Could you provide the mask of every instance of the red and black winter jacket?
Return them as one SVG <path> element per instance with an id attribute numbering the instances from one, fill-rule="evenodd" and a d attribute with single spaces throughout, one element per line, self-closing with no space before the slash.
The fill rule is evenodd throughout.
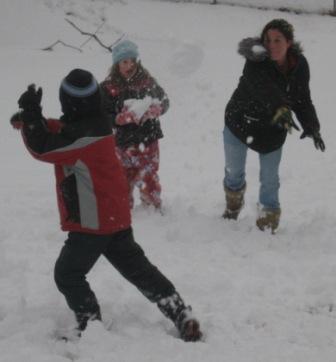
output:
<path id="1" fill-rule="evenodd" d="M 136 74 L 128 80 L 121 76 L 119 72 L 115 71 L 101 83 L 101 88 L 103 96 L 103 107 L 104 111 L 110 118 L 116 136 L 117 146 L 121 148 L 126 148 L 133 145 L 138 145 L 142 143 L 147 145 L 163 137 L 161 126 L 158 118 L 149 119 L 143 123 L 139 124 L 131 123 L 120 126 L 114 123 L 115 117 L 122 111 L 125 101 L 131 99 L 143 99 L 147 96 L 160 101 L 160 105 L 162 110 L 162 114 L 168 110 L 169 106 L 169 100 L 163 89 L 142 65 L 139 62 Z"/>
<path id="2" fill-rule="evenodd" d="M 56 185 L 57 197 L 62 230 L 66 231 L 81 232 L 97 234 L 111 234 L 129 227 L 131 223 L 127 183 L 120 163 L 115 153 L 115 141 L 107 121 L 102 117 L 92 117 L 69 123 L 64 118 L 60 120 L 47 120 L 43 119 L 32 123 L 24 124 L 22 134 L 26 145 L 32 156 L 39 160 L 55 164 Z"/>

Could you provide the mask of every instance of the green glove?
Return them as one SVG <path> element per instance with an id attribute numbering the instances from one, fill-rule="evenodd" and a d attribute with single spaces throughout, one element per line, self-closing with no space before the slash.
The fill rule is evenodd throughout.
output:
<path id="1" fill-rule="evenodd" d="M 292 128 L 294 128 L 299 131 L 298 127 L 295 123 L 292 117 L 291 111 L 288 107 L 284 106 L 282 106 L 276 110 L 275 114 L 271 122 L 272 125 L 275 125 L 282 129 L 286 129 L 290 134 L 292 132 Z"/>

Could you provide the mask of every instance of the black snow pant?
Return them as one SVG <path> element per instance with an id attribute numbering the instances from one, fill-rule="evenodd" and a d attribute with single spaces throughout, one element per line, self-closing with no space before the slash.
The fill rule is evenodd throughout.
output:
<path id="1" fill-rule="evenodd" d="M 86 276 L 101 255 L 104 255 L 111 264 L 130 282 L 138 288 L 140 292 L 146 296 L 152 302 L 157 302 L 176 293 L 173 284 L 148 260 L 140 246 L 134 241 L 132 228 L 109 235 L 100 235 L 74 232 L 70 232 L 66 241 L 56 262 L 54 275 L 56 284 L 61 293 L 65 296 L 68 305 L 74 312 L 78 321 L 79 329 L 85 329 L 88 319 L 101 319 L 99 305 L 95 295 L 86 279 Z"/>

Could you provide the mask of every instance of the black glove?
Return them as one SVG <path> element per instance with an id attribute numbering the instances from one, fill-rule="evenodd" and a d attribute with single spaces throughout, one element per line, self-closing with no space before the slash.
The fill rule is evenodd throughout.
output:
<path id="1" fill-rule="evenodd" d="M 300 139 L 304 139 L 305 137 L 309 137 L 313 139 L 315 147 L 317 150 L 321 150 L 323 153 L 325 150 L 325 144 L 319 132 L 317 131 L 311 133 L 304 131 L 303 132 L 300 137 Z"/>
<path id="2" fill-rule="evenodd" d="M 37 91 L 34 84 L 30 84 L 27 89 L 20 97 L 18 101 L 19 108 L 23 110 L 21 113 L 21 117 L 24 122 L 33 122 L 42 118 L 42 109 L 40 104 L 42 97 L 42 90 L 41 86 Z"/>
<path id="3" fill-rule="evenodd" d="M 268 53 L 258 37 L 248 37 L 250 38 L 245 38 L 239 43 L 238 48 L 238 53 L 243 56 L 249 60 L 257 62 L 265 60 L 268 55 Z"/>
<path id="4" fill-rule="evenodd" d="M 27 89 L 20 97 L 18 101 L 19 108 L 23 109 L 24 110 L 36 109 L 36 108 L 40 107 L 40 105 L 42 97 L 42 90 L 41 86 L 36 92 L 35 85 L 36 84 L 30 84 Z"/>
<path id="5" fill-rule="evenodd" d="M 16 112 L 18 113 L 13 114 L 11 118 L 10 119 L 10 123 L 14 129 L 20 130 L 22 128 L 23 124 L 23 122 L 21 118 L 21 112 Z"/>
<path id="6" fill-rule="evenodd" d="M 272 125 L 276 125 L 280 128 L 285 129 L 290 133 L 292 132 L 292 128 L 294 128 L 299 131 L 300 130 L 298 126 L 295 123 L 292 117 L 291 111 L 288 107 L 284 106 L 283 106 L 279 108 L 278 108 L 271 122 Z"/>

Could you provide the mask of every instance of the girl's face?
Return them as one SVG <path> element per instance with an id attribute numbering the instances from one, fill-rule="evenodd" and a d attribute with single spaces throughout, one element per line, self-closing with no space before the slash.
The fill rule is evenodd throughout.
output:
<path id="1" fill-rule="evenodd" d="M 119 64 L 119 71 L 122 76 L 127 79 L 131 78 L 136 72 L 137 68 L 137 64 L 135 59 L 131 58 L 127 59 L 125 59 L 120 61 Z"/>
<path id="2" fill-rule="evenodd" d="M 281 32 L 276 29 L 269 29 L 266 34 L 264 41 L 264 45 L 268 51 L 272 60 L 276 62 L 281 66 L 286 62 L 288 48 L 292 45 L 292 41 L 286 39 L 286 38 Z"/>

